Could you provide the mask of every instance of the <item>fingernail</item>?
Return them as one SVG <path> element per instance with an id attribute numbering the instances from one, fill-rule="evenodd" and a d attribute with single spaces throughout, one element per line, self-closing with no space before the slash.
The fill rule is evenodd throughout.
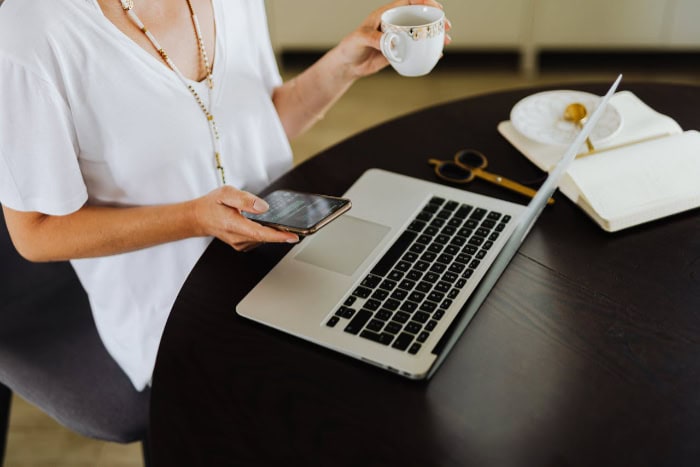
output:
<path id="1" fill-rule="evenodd" d="M 292 243 L 297 243 L 299 242 L 299 238 L 291 238 L 286 241 L 288 243 L 294 244 Z"/>
<path id="2" fill-rule="evenodd" d="M 259 198 L 255 200 L 253 207 L 256 211 L 261 212 L 268 211 L 269 207 L 268 203 L 263 200 Z"/>

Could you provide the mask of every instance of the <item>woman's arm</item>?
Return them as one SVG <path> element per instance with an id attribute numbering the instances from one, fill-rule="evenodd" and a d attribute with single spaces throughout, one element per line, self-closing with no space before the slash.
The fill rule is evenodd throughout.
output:
<path id="1" fill-rule="evenodd" d="M 241 211 L 257 213 L 266 211 L 268 207 L 264 201 L 249 193 L 225 186 L 194 200 L 175 204 L 139 207 L 111 207 L 85 206 L 70 215 L 55 216 L 34 212 L 21 212 L 2 206 L 11 239 L 19 253 L 29 261 L 53 261 L 112 255 L 136 250 L 172 241 L 199 236 L 215 236 L 241 252 L 261 242 L 296 242 L 299 238 L 293 234 L 262 226 L 242 216 Z"/>
<path id="2" fill-rule="evenodd" d="M 387 9 L 406 4 L 424 4 L 441 8 L 440 4 L 433 0 L 398 0 L 376 10 L 355 30 L 304 72 L 274 90 L 272 98 L 288 138 L 291 139 L 302 134 L 321 118 L 326 112 L 347 90 L 357 79 L 374 73 L 385 67 L 389 63 L 381 53 L 379 43 L 382 34 L 379 30 L 381 15 Z M 445 26 L 449 31 L 450 25 L 447 21 Z M 446 35 L 446 43 L 450 37 Z"/>

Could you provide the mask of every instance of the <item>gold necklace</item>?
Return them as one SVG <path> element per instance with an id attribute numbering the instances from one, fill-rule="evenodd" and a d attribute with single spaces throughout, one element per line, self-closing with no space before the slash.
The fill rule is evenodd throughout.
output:
<path id="1" fill-rule="evenodd" d="M 145 26 L 133 10 L 134 4 L 133 0 L 119 0 L 126 14 L 131 20 L 145 35 L 169 67 L 177 76 L 190 92 L 194 98 L 207 119 L 208 124 L 213 143 L 216 169 L 219 173 L 222 184 L 226 184 L 224 169 L 221 162 L 220 137 L 214 116 L 210 111 L 212 104 L 212 92 L 214 85 L 212 74 L 212 69 L 204 44 L 198 19 L 194 9 L 190 0 L 186 0 L 191 15 L 199 50 L 200 57 L 202 61 L 207 74 L 206 78 L 209 97 L 209 108 L 205 105 L 202 99 L 193 86 L 187 80 L 167 54 L 150 31 Z"/>

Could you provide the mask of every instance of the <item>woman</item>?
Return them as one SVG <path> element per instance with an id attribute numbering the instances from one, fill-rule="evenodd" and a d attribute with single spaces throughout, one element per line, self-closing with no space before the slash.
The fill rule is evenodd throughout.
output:
<path id="1" fill-rule="evenodd" d="M 379 17 L 386 7 L 411 3 L 438 4 L 431 0 L 400 0 L 371 14 L 360 27 L 298 77 L 282 84 L 270 45 L 263 2 L 248 0 L 7 0 L 0 10 L 0 195 L 6 222 L 18 252 L 31 261 L 70 260 L 87 292 L 98 329 L 107 349 L 139 390 L 149 383 L 162 330 L 180 286 L 213 236 L 242 251 L 263 242 L 297 242 L 296 235 L 267 228 L 243 218 L 241 212 L 265 212 L 267 203 L 253 194 L 291 167 L 291 151 L 287 140 L 305 132 L 358 78 L 374 73 L 388 64 L 379 51 Z"/>

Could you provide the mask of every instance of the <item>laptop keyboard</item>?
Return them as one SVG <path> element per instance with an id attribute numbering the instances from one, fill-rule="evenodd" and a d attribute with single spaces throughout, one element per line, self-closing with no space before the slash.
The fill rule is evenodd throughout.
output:
<path id="1" fill-rule="evenodd" d="M 458 294 L 472 276 L 511 218 L 507 215 L 437 197 L 433 197 L 344 303 L 326 322 L 326 326 L 342 328 L 346 332 L 412 354 L 417 354 Z"/>

